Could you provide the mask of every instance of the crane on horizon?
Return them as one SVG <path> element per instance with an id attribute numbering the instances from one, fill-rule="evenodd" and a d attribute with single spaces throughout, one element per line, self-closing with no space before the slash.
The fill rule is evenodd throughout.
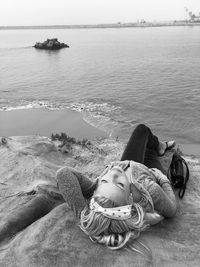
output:
<path id="1" fill-rule="evenodd" d="M 198 15 L 196 15 L 186 7 L 184 7 L 185 10 L 188 17 L 189 15 L 189 21 L 194 22 L 200 22 L 200 13 L 199 11 Z M 187 16 L 186 18 L 187 21 Z"/>

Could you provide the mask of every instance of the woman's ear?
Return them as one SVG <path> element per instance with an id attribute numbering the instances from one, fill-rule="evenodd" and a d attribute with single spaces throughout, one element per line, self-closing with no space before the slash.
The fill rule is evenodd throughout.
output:
<path id="1" fill-rule="evenodd" d="M 132 182 L 130 185 L 130 193 L 131 191 L 133 201 L 137 203 L 138 202 L 140 201 L 142 196 L 140 192 L 137 188 Z"/>

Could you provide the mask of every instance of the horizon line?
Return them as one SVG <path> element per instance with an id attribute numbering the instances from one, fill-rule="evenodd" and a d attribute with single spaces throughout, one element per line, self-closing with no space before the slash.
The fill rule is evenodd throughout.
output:
<path id="1" fill-rule="evenodd" d="M 196 21 L 182 20 L 171 20 L 167 21 L 158 21 L 148 22 L 144 21 L 136 22 L 127 22 L 123 23 L 119 22 L 115 23 L 108 23 L 88 24 L 65 24 L 45 25 L 14 25 L 0 25 L 0 30 L 5 29 L 36 29 L 49 28 L 47 29 L 56 28 L 105 28 L 110 28 L 115 27 L 113 28 L 132 27 L 137 27 L 164 26 L 170 26 L 195 25 L 199 25 L 200 21 Z"/>

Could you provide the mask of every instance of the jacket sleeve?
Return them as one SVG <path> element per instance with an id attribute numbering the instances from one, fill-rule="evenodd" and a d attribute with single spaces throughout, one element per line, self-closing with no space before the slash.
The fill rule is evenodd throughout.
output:
<path id="1" fill-rule="evenodd" d="M 177 200 L 169 180 L 168 179 L 163 173 L 157 170 L 155 175 L 157 182 L 151 182 L 149 186 L 148 190 L 152 198 L 154 205 L 154 209 L 160 213 L 162 215 L 169 218 L 174 216 L 176 214 L 177 208 Z"/>
<path id="2" fill-rule="evenodd" d="M 56 176 L 59 190 L 62 195 L 64 199 L 77 216 L 79 216 L 80 213 L 85 206 L 86 204 L 86 200 L 84 199 L 89 199 L 93 194 L 96 187 L 96 185 L 97 181 L 93 181 L 83 175 L 72 168 L 66 167 L 59 169 Z"/>

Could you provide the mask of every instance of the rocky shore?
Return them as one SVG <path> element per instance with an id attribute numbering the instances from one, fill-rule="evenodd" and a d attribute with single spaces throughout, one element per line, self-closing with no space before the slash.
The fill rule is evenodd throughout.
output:
<path id="1" fill-rule="evenodd" d="M 184 155 L 190 167 L 190 178 L 184 198 L 180 201 L 177 216 L 173 219 L 165 220 L 142 234 L 139 240 L 151 249 L 153 258 L 151 264 L 141 255 L 125 250 L 111 251 L 98 244 L 94 244 L 79 228 L 75 219 L 67 204 L 62 201 L 56 186 L 56 171 L 63 166 L 72 166 L 92 179 L 99 175 L 107 163 L 114 160 L 118 160 L 125 145 L 113 139 L 102 139 L 78 141 L 66 138 L 64 143 L 53 136 L 54 141 L 46 137 L 38 136 L 20 136 L 16 137 L 0 138 L 0 233 L 11 227 L 14 228 L 20 210 L 28 206 L 38 193 L 47 197 L 51 196 L 57 203 L 54 209 L 18 231 L 9 233 L 0 238 L 0 266 L 30 267 L 43 266 L 71 266 L 157 266 L 200 266 L 200 242 L 199 238 L 200 226 L 200 159 Z M 161 159 L 166 171 L 172 155 L 169 151 L 166 156 Z M 11 221 L 13 225 L 9 225 L 7 221 Z"/>

